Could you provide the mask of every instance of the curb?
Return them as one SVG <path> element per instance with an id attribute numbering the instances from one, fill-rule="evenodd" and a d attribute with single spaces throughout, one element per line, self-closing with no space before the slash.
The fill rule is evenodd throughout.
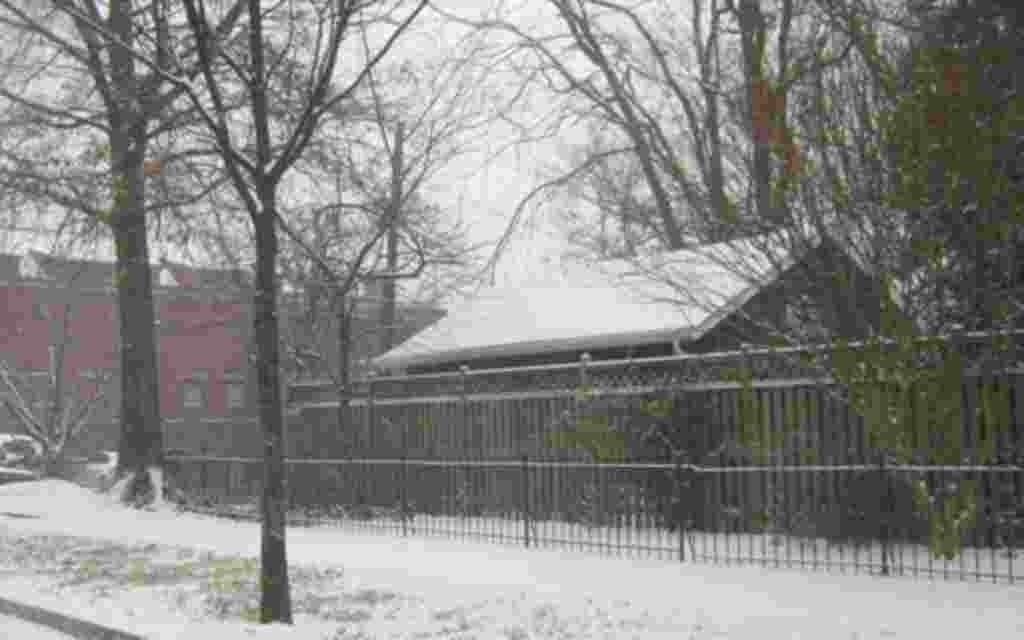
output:
<path id="1" fill-rule="evenodd" d="M 14 617 L 64 633 L 77 640 L 145 640 L 144 637 L 122 631 L 84 620 L 68 616 L 46 609 L 0 597 L 0 614 Z"/>

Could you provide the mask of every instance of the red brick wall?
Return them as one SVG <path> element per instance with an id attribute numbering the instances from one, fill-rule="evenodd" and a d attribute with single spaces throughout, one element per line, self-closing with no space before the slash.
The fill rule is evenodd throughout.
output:
<path id="1" fill-rule="evenodd" d="M 158 338 L 161 414 L 170 421 L 164 429 L 169 432 L 181 429 L 203 432 L 210 430 L 209 439 L 223 439 L 207 424 L 251 417 L 254 413 L 250 392 L 248 406 L 228 410 L 225 399 L 225 379 L 237 375 L 247 376 L 248 330 L 248 304 L 211 301 L 188 291 L 157 291 Z M 0 355 L 14 368 L 23 372 L 46 372 L 49 368 L 49 347 L 61 342 L 63 334 L 63 311 L 69 296 L 73 296 L 65 360 L 66 382 L 79 383 L 82 394 L 91 394 L 92 388 L 78 376 L 84 369 L 103 370 L 117 375 L 120 368 L 117 302 L 113 291 L 84 291 L 65 288 L 54 282 L 0 283 Z M 80 443 L 73 450 L 107 449 L 116 448 L 118 435 L 117 422 L 120 384 L 116 377 L 109 386 L 107 407 L 95 414 Z M 182 385 L 197 373 L 205 374 L 205 404 L 202 408 L 186 409 L 182 406 Z M 0 431 L 16 431 L 17 427 L 5 410 L 0 415 Z M 30 377 L 43 393 L 47 385 L 45 376 Z"/>
<path id="2" fill-rule="evenodd" d="M 230 455 L 262 455 L 262 437 L 256 417 L 256 394 L 249 361 L 251 326 L 250 301 L 239 291 L 161 287 L 155 290 L 161 407 L 167 448 Z M 99 369 L 119 375 L 119 317 L 114 289 L 69 288 L 54 281 L 23 281 L 0 272 L 0 356 L 18 370 L 43 372 L 49 369 L 48 347 L 62 339 L 62 310 L 71 295 L 73 317 L 66 363 L 67 378 L 75 380 L 82 369 Z M 107 407 L 97 412 L 73 451 L 112 449 L 117 447 L 120 381 L 116 377 L 109 386 Z M 305 432 L 306 426 L 291 419 L 289 430 L 290 450 L 305 456 L 320 448 L 321 440 Z M 375 355 L 376 338 L 362 330 L 367 319 L 356 321 L 357 347 L 353 359 Z M 202 374 L 203 407 L 183 407 L 183 385 Z M 245 402 L 243 408 L 226 407 L 227 383 L 244 383 Z M 337 356 L 332 333 L 328 332 L 323 344 L 313 343 L 330 358 Z M 0 412 L 0 432 L 17 430 L 4 410 Z M 435 318 L 417 316 L 403 337 Z M 46 386 L 45 376 L 36 376 L 40 385 Z M 296 320 L 284 312 L 285 323 Z"/>
<path id="3" fill-rule="evenodd" d="M 48 357 L 47 352 L 48 328 L 46 323 L 37 319 L 33 302 L 39 302 L 39 297 L 35 295 L 32 288 L 15 286 L 0 289 L 0 342 L 3 346 L 3 356 L 11 367 L 20 370 L 43 370 L 47 368 Z"/>

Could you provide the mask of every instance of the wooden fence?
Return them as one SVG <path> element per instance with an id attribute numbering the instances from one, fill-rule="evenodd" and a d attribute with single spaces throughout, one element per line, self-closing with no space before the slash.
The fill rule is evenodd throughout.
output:
<path id="1" fill-rule="evenodd" d="M 847 388 L 822 375 L 829 363 L 805 355 L 833 357 L 834 351 L 767 350 L 591 363 L 586 357 L 576 364 L 363 380 L 343 410 L 329 385 L 306 385 L 293 389 L 292 456 L 371 459 L 408 457 L 435 460 L 515 460 L 525 455 L 536 460 L 630 462 L 669 462 L 682 451 L 691 463 L 850 465 L 876 462 L 878 447 L 872 447 L 865 421 L 884 417 L 889 400 L 879 394 L 868 411 L 855 409 L 848 401 Z M 960 422 L 956 442 L 944 443 L 958 454 L 943 464 L 983 463 L 1021 459 L 1024 436 L 1024 353 L 1018 332 L 1000 353 L 989 351 L 987 338 L 961 339 L 956 346 L 965 356 L 956 411 L 942 419 Z M 936 433 L 935 414 L 926 406 L 907 406 L 902 414 L 914 424 L 907 447 L 920 448 Z M 981 448 L 992 441 L 997 459 L 983 459 Z M 921 367 L 936 366 L 922 357 Z M 741 371 L 750 377 L 739 381 Z"/>

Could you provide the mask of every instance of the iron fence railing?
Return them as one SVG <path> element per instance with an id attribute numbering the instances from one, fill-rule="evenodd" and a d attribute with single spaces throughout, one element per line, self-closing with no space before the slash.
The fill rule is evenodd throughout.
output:
<path id="1" fill-rule="evenodd" d="M 291 523 L 383 530 L 402 535 L 431 535 L 524 545 L 729 564 L 753 563 L 768 566 L 1013 583 L 1019 579 L 1024 558 L 1024 466 L 899 466 L 849 465 L 703 466 L 675 463 L 598 464 L 521 459 L 516 460 L 290 459 L 287 463 Z M 176 457 L 169 461 L 183 498 L 193 508 L 255 519 L 264 461 L 254 458 Z"/>
<path id="2" fill-rule="evenodd" d="M 902 427 L 893 437 L 919 453 L 939 435 L 948 439 L 942 455 L 929 461 L 962 463 L 966 458 L 1024 465 L 1024 351 L 1021 331 L 998 334 L 974 334 L 928 339 L 914 360 L 921 372 L 935 366 L 937 344 L 962 355 L 960 380 L 915 379 L 905 388 L 889 381 L 857 385 L 857 394 L 837 375 L 825 375 L 833 366 L 829 359 L 864 347 L 858 344 L 739 351 L 629 360 L 591 361 L 585 353 L 577 363 L 366 379 L 357 383 L 343 404 L 338 401 L 337 389 L 314 385 L 293 386 L 288 451 L 296 457 L 348 457 L 374 459 L 405 456 L 429 459 L 515 459 L 522 455 L 570 461 L 588 455 L 578 447 L 562 446 L 581 432 L 606 431 L 621 450 L 619 462 L 669 461 L 672 450 L 687 449 L 690 460 L 706 465 L 769 461 L 753 458 L 752 442 L 778 444 L 768 448 L 773 462 L 840 465 L 874 461 L 877 447 L 868 436 L 880 419 L 900 419 Z M 948 415 L 937 416 L 931 399 L 959 398 L 957 406 L 944 409 Z M 995 458 L 982 456 L 984 446 L 992 446 Z M 960 430 L 960 437 L 939 432 Z M 855 406 L 858 393 L 866 406 Z M 940 422 L 951 429 L 935 429 Z"/>
<path id="3" fill-rule="evenodd" d="M 473 369 L 465 365 L 457 371 L 437 373 L 367 377 L 352 381 L 347 396 L 363 403 L 390 398 L 411 398 L 432 396 L 497 393 L 556 391 L 572 393 L 580 385 L 581 377 L 597 388 L 667 388 L 723 381 L 737 367 L 749 369 L 755 379 L 819 379 L 834 366 L 836 355 L 863 350 L 864 342 L 855 341 L 846 343 L 775 347 L 750 345 L 740 350 L 609 360 L 593 360 L 585 353 L 578 362 L 484 369 Z M 941 345 L 956 351 L 979 370 L 1017 368 L 1024 362 L 1024 329 L 997 332 L 969 332 L 952 335 L 919 337 L 913 342 L 922 347 L 914 352 L 915 366 L 934 367 L 939 353 L 923 347 Z M 337 402 L 339 391 L 334 383 L 322 380 L 292 385 L 289 390 L 289 404 L 302 405 Z M 886 350 L 895 348 L 898 342 L 882 341 Z"/>

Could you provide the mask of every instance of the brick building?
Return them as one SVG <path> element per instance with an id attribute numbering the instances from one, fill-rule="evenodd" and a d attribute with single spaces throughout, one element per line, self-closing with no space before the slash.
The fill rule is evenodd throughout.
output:
<path id="1" fill-rule="evenodd" d="M 194 268 L 165 262 L 153 267 L 154 300 L 157 323 L 161 413 L 165 424 L 165 446 L 169 449 L 239 455 L 258 455 L 261 450 L 257 435 L 255 380 L 248 364 L 251 351 L 251 294 L 245 272 Z M 21 256 L 0 254 L 0 356 L 33 390 L 37 400 L 44 398 L 59 345 L 64 341 L 64 378 L 69 389 L 83 397 L 91 396 L 97 380 L 112 375 L 104 405 L 98 406 L 81 438 L 69 447 L 73 453 L 116 448 L 119 431 L 119 329 L 113 264 L 95 261 L 69 260 L 31 251 Z M 414 324 L 399 332 L 403 337 L 437 319 L 437 312 L 405 309 L 399 315 Z M 366 325 L 380 316 L 372 300 L 358 307 L 353 322 L 367 336 Z M 299 298 L 286 299 L 284 336 L 302 335 L 302 331 L 289 331 L 287 326 L 300 323 Z M 359 362 L 379 353 L 379 345 L 365 338 L 355 345 L 352 362 Z M 0 415 L 0 432 L 14 432 L 19 429 L 5 408 Z M 330 345 L 306 345 L 305 351 L 330 350 Z M 72 314 L 65 325 L 65 310 Z"/>

